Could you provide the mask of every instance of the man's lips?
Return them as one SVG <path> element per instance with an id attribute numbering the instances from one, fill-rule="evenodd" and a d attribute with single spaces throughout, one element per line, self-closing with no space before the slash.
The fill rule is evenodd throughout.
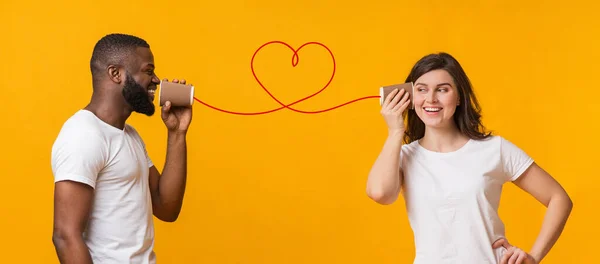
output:
<path id="1" fill-rule="evenodd" d="M 153 87 L 148 89 L 148 93 L 152 100 L 154 99 L 156 90 L 156 87 Z"/>

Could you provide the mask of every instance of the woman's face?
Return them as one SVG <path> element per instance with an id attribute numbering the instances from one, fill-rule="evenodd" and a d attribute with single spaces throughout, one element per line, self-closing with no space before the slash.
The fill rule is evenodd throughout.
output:
<path id="1" fill-rule="evenodd" d="M 459 93 L 457 88 L 454 83 L 453 78 L 444 70 L 440 69 L 431 71 L 423 75 L 414 82 L 414 95 L 415 111 L 418 116 L 424 123 L 426 127 L 438 128 L 442 128 L 453 125 L 453 118 L 456 108 L 459 103 Z"/>

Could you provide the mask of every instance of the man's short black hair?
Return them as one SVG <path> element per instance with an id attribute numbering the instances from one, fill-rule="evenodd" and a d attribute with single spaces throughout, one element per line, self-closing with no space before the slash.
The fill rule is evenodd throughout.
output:
<path id="1" fill-rule="evenodd" d="M 135 48 L 140 47 L 150 48 L 149 44 L 142 38 L 131 35 L 118 33 L 114 33 L 105 36 L 98 41 L 94 47 L 90 63 L 90 67 L 94 81 L 97 81 L 99 74 L 106 70 L 107 65 L 112 64 L 122 64 L 127 55 L 135 51 Z"/>

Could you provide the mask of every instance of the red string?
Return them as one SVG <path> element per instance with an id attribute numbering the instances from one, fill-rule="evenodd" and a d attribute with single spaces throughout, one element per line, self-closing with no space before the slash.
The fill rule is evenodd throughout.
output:
<path id="1" fill-rule="evenodd" d="M 257 115 L 266 114 L 278 111 L 285 108 L 299 113 L 308 114 L 314 114 L 326 112 L 362 100 L 372 98 L 380 98 L 380 96 L 369 96 L 356 99 L 350 101 L 330 108 L 316 111 L 305 111 L 293 108 L 291 106 L 315 96 L 325 90 L 334 78 L 336 68 L 335 59 L 330 49 L 321 43 L 315 42 L 309 42 L 302 45 L 296 50 L 286 43 L 279 41 L 272 41 L 264 44 L 257 49 L 253 55 L 251 61 L 251 67 L 252 73 L 255 79 L 267 94 L 274 100 L 281 105 L 281 107 L 261 112 L 235 112 L 222 109 L 216 107 L 208 104 L 194 97 L 195 100 L 204 105 L 212 109 L 229 114 L 242 115 Z M 278 100 L 259 80 L 254 70 L 253 64 L 255 56 L 261 49 L 270 44 L 281 44 L 286 46 L 294 52 L 292 59 L 292 67 L 295 67 L 299 62 L 298 51 L 307 45 L 311 45 L 312 44 L 321 46 L 329 52 L 333 61 L 333 69 L 332 76 L 323 88 L 316 92 L 308 96 L 289 104 L 285 104 Z"/>

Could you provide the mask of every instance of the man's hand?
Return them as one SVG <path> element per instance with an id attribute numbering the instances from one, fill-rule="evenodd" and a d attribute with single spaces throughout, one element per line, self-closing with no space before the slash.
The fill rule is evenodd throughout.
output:
<path id="1" fill-rule="evenodd" d="M 181 132 L 185 133 L 190 125 L 192 117 L 192 107 L 173 107 L 170 101 L 166 101 L 162 109 L 161 117 L 167 128 L 170 132 Z M 171 82 L 185 84 L 186 82 L 185 80 L 177 81 L 179 80 L 175 79 Z M 163 79 L 163 81 L 168 81 L 167 79 Z"/>
<path id="2" fill-rule="evenodd" d="M 507 249 L 501 259 L 500 264 L 538 264 L 538 262 L 530 255 L 521 249 L 517 247 L 510 245 L 506 239 L 502 238 L 493 243 L 492 248 L 496 249 L 500 247 Z"/>

